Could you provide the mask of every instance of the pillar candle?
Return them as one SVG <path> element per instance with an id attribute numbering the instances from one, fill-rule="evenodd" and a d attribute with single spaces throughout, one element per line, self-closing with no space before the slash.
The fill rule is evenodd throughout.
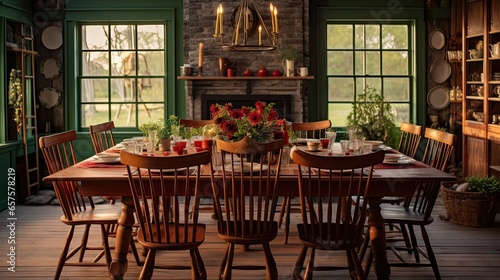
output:
<path id="1" fill-rule="evenodd" d="M 277 16 L 278 12 L 276 6 L 274 9 L 275 28 L 275 32 L 278 33 L 279 31 L 278 22 L 278 18 Z"/>
<path id="2" fill-rule="evenodd" d="M 202 67 L 203 63 L 203 49 L 204 45 L 201 41 L 199 44 L 199 59 L 198 66 L 201 67 Z"/>
<path id="3" fill-rule="evenodd" d="M 272 24 L 272 32 L 276 31 L 275 30 L 275 25 L 274 16 L 273 11 L 274 13 L 274 8 L 272 3 L 270 3 L 270 9 Z"/>
<path id="4" fill-rule="evenodd" d="M 258 44 L 261 45 L 262 45 L 262 27 L 263 26 L 259 25 L 258 32 Z"/>
<path id="5" fill-rule="evenodd" d="M 215 29 L 215 33 L 213 34 L 217 35 L 220 33 L 218 33 L 220 17 L 219 8 L 221 7 L 218 7 L 217 10 L 216 18 Z"/>
<path id="6" fill-rule="evenodd" d="M 220 6 L 220 32 L 221 34 L 225 33 L 223 31 L 223 8 L 221 3 Z"/>

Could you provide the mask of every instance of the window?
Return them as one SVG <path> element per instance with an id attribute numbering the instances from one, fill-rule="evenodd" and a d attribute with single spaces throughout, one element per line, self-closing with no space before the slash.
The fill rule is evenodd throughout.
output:
<path id="1" fill-rule="evenodd" d="M 385 101 L 390 102 L 397 124 L 409 120 L 412 103 L 411 89 L 413 85 L 412 54 L 410 50 L 411 24 L 406 23 L 398 24 L 373 24 L 336 22 L 326 24 L 326 49 L 327 67 L 326 71 L 328 99 L 328 116 L 333 126 L 342 127 L 346 126 L 347 116 L 352 111 L 352 104 L 358 101 L 359 95 L 363 94 L 367 87 L 372 87 L 384 96 Z"/>
<path id="2" fill-rule="evenodd" d="M 136 128 L 142 123 L 164 117 L 164 108 L 166 81 L 165 76 L 166 57 L 165 52 L 165 24 L 131 24 L 126 22 L 118 24 L 80 24 L 80 65 L 77 76 L 77 89 L 80 89 L 79 95 L 80 125 L 82 129 L 92 124 L 111 120 L 115 121 L 115 126 Z"/>

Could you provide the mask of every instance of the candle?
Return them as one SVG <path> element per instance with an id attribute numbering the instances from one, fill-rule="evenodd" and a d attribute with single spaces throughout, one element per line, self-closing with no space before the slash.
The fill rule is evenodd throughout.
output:
<path id="1" fill-rule="evenodd" d="M 274 8 L 275 24 L 275 31 L 277 34 L 279 30 L 278 23 L 278 18 L 277 16 L 278 12 L 276 7 Z"/>
<path id="2" fill-rule="evenodd" d="M 261 45 L 262 45 L 262 27 L 263 26 L 259 25 L 258 32 L 258 44 Z"/>
<path id="3" fill-rule="evenodd" d="M 247 9 L 246 8 L 245 15 L 245 25 L 244 27 L 246 30 L 250 29 L 249 22 L 249 17 L 250 11 Z"/>
<path id="4" fill-rule="evenodd" d="M 216 35 L 220 34 L 218 32 L 220 17 L 220 4 L 219 7 L 218 6 L 216 16 L 215 31 L 215 35 Z"/>
<path id="5" fill-rule="evenodd" d="M 198 66 L 201 67 L 202 67 L 203 63 L 203 49 L 204 45 L 201 41 L 199 44 L 199 59 Z"/>
<path id="6" fill-rule="evenodd" d="M 223 31 L 223 9 L 222 4 L 218 5 L 220 6 L 220 32 L 221 34 L 225 33 Z"/>
<path id="7" fill-rule="evenodd" d="M 275 25 L 273 11 L 274 13 L 274 8 L 272 3 L 270 3 L 270 9 L 272 24 L 272 32 L 276 31 L 275 30 Z"/>

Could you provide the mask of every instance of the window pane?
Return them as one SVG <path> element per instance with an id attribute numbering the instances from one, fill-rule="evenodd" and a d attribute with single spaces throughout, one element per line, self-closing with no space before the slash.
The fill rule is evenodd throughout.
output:
<path id="1" fill-rule="evenodd" d="M 120 49 L 124 50 L 126 49 L 130 50 L 135 48 L 135 30 L 134 25 L 111 25 L 111 49 L 115 50 L 116 49 Z"/>
<path id="2" fill-rule="evenodd" d="M 380 75 L 380 52 L 376 51 L 357 51 L 356 54 L 356 60 L 355 64 L 356 70 L 356 75 Z"/>
<path id="3" fill-rule="evenodd" d="M 381 78 L 357 78 L 356 81 L 356 96 L 358 96 L 364 94 L 364 89 L 367 87 L 374 88 L 377 92 L 381 92 Z"/>
<path id="4" fill-rule="evenodd" d="M 114 72 L 113 75 L 122 76 L 135 76 L 136 74 L 136 63 L 135 52 L 125 51 L 127 52 L 117 51 L 112 51 L 111 54 L 112 60 L 112 64 L 118 71 L 119 72 Z"/>
<path id="5" fill-rule="evenodd" d="M 115 124 L 115 127 L 135 127 L 136 125 L 136 108 L 137 104 L 133 103 L 124 103 L 122 104 L 112 104 L 111 107 L 112 117 Z"/>
<path id="6" fill-rule="evenodd" d="M 120 78 L 116 79 L 111 79 L 111 102 L 119 102 L 130 101 L 132 100 L 131 87 L 132 86 L 131 79 L 123 79 Z"/>
<path id="7" fill-rule="evenodd" d="M 137 28 L 138 33 L 137 38 L 138 36 L 138 49 L 164 49 L 164 29 L 163 25 L 139 25 Z"/>
<path id="8" fill-rule="evenodd" d="M 108 49 L 108 40 L 106 34 L 107 30 L 107 26 L 97 25 L 83 25 L 82 28 L 82 50 L 104 50 Z"/>
<path id="9" fill-rule="evenodd" d="M 380 48 L 380 27 L 377 25 L 356 25 L 355 31 L 356 39 L 356 49 L 376 49 Z"/>
<path id="10" fill-rule="evenodd" d="M 382 53 L 382 63 L 383 67 L 382 72 L 385 75 L 408 75 L 408 51 L 388 51 Z"/>
<path id="11" fill-rule="evenodd" d="M 164 78 L 138 78 L 139 86 L 141 97 L 140 95 L 141 101 L 149 101 L 160 102 L 164 100 Z"/>
<path id="12" fill-rule="evenodd" d="M 353 101 L 353 78 L 329 78 L 328 81 L 329 88 L 328 89 L 328 101 Z"/>
<path id="13" fill-rule="evenodd" d="M 82 92 L 81 97 L 81 102 L 108 102 L 108 91 L 109 93 L 107 79 L 81 79 L 81 88 Z"/>
<path id="14" fill-rule="evenodd" d="M 382 25 L 382 49 L 404 49 L 408 48 L 408 25 Z"/>
<path id="15" fill-rule="evenodd" d="M 409 79 L 405 77 L 406 78 L 384 78 L 384 96 L 386 101 L 397 101 L 410 102 L 410 96 Z"/>
<path id="16" fill-rule="evenodd" d="M 400 126 L 402 122 L 409 122 L 409 112 L 410 112 L 409 108 L 409 104 L 391 104 L 391 106 L 393 110 L 393 114 L 395 118 L 396 124 L 396 126 Z"/>
<path id="17" fill-rule="evenodd" d="M 138 62 L 139 64 L 138 75 L 164 75 L 164 65 L 165 59 L 163 51 L 150 51 L 146 52 L 139 52 L 139 58 Z"/>
<path id="18" fill-rule="evenodd" d="M 340 25 L 334 24 L 336 25 L 327 25 L 327 49 L 353 49 L 352 37 L 353 29 L 352 25 Z"/>
<path id="19" fill-rule="evenodd" d="M 109 120 L 108 113 L 108 105 L 106 104 L 86 104 L 81 106 L 83 117 L 81 120 L 81 126 L 83 127 L 87 127 L 91 124 L 99 123 L 104 122 Z"/>
<path id="20" fill-rule="evenodd" d="M 327 117 L 331 120 L 332 126 L 340 127 L 344 127 L 347 126 L 347 116 L 352 110 L 352 104 L 348 103 L 349 104 L 343 103 L 331 103 L 328 107 L 329 116 Z"/>
<path id="21" fill-rule="evenodd" d="M 327 75 L 353 75 L 353 52 L 349 51 L 331 51 L 327 53 L 328 57 L 328 66 Z"/>
<path id="22" fill-rule="evenodd" d="M 82 76 L 107 76 L 109 73 L 109 67 L 108 52 L 82 52 Z"/>

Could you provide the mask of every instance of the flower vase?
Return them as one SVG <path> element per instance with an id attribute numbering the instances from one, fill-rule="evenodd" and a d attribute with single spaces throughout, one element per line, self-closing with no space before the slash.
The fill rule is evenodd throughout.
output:
<path id="1" fill-rule="evenodd" d="M 285 60 L 284 59 L 283 66 L 285 74 L 283 74 L 287 77 L 293 77 L 295 74 L 294 65 L 295 61 L 293 60 L 287 60 L 289 59 Z"/>
<path id="2" fill-rule="evenodd" d="M 162 138 L 161 140 L 160 138 L 159 151 L 170 151 L 171 145 L 171 139 L 169 138 Z"/>

